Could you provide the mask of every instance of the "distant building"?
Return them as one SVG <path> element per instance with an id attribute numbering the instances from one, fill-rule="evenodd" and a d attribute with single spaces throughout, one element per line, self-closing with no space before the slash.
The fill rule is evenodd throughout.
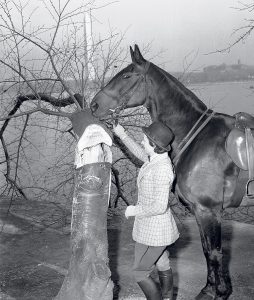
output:
<path id="1" fill-rule="evenodd" d="M 240 59 L 238 59 L 237 64 L 228 65 L 224 63 L 219 65 L 211 65 L 204 68 L 203 67 L 203 72 L 196 72 L 190 73 L 185 75 L 186 78 L 188 78 L 188 83 L 212 82 L 238 81 L 254 79 L 254 66 L 252 66 L 246 65 L 241 63 Z"/>

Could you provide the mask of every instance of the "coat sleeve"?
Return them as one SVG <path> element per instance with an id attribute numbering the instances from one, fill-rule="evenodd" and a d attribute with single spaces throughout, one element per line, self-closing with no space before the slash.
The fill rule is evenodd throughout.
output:
<path id="1" fill-rule="evenodd" d="M 152 201 L 148 204 L 137 204 L 135 207 L 135 216 L 142 217 L 146 217 L 159 215 L 165 213 L 168 208 L 168 203 L 169 193 L 171 189 L 174 178 L 173 168 L 167 165 L 162 166 L 157 168 L 153 173 L 151 177 L 152 182 L 151 183 L 153 186 L 151 198 Z"/>
<path id="2" fill-rule="evenodd" d="M 121 139 L 122 141 L 127 148 L 139 159 L 144 162 L 148 161 L 148 156 L 142 147 L 129 136 L 127 134 L 122 138 Z"/>

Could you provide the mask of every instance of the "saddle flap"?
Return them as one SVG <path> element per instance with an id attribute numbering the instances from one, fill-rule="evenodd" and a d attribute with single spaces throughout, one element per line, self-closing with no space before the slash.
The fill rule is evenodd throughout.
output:
<path id="1" fill-rule="evenodd" d="M 225 145 L 226 151 L 231 158 L 238 167 L 244 170 L 248 170 L 247 152 L 246 149 L 246 140 L 245 133 L 237 128 L 233 128 L 235 129 L 232 129 L 228 136 L 226 140 L 226 144 Z"/>
<path id="2" fill-rule="evenodd" d="M 238 128 L 234 128 L 229 134 L 226 141 L 226 151 L 231 158 L 238 167 L 244 170 L 248 170 L 249 175 L 249 179 L 246 185 L 246 192 L 242 202 L 241 206 L 249 206 L 251 202 L 254 206 L 253 198 L 254 200 L 254 137 L 253 135 L 254 131 L 250 128 L 245 128 L 244 132 Z M 251 198 L 252 202 L 249 201 Z"/>

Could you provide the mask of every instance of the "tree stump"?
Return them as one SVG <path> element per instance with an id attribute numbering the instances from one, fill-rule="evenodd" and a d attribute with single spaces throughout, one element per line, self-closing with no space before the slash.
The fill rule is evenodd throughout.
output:
<path id="1" fill-rule="evenodd" d="M 100 162 L 85 165 L 75 170 L 75 188 L 73 200 L 72 214 L 71 247 L 71 258 L 68 272 L 61 289 L 55 300 L 113 300 L 113 284 L 110 278 L 111 274 L 108 264 L 107 216 L 108 202 L 110 188 L 110 180 L 111 164 L 107 162 Z"/>
<path id="2" fill-rule="evenodd" d="M 71 255 L 68 272 L 61 288 L 55 300 L 113 300 L 113 284 L 111 280 L 111 274 L 108 263 L 107 212 L 110 193 L 112 153 L 110 149 L 112 145 L 112 134 L 101 122 L 93 117 L 89 108 L 81 111 L 73 113 L 70 119 L 72 123 L 74 132 L 79 139 L 76 149 L 75 164 L 76 168 L 75 173 L 75 183 L 72 210 L 71 235 Z"/>

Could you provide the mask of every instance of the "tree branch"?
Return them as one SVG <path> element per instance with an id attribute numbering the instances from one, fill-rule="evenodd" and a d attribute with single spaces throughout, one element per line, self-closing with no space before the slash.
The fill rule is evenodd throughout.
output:
<path id="1" fill-rule="evenodd" d="M 117 206 L 119 197 L 120 198 L 122 198 L 124 202 L 125 202 L 128 207 L 129 205 L 129 203 L 125 196 L 123 195 L 122 190 L 120 186 L 119 176 L 119 172 L 116 168 L 112 166 L 112 168 L 111 168 L 115 178 L 115 185 L 117 189 L 117 193 L 114 205 L 115 209 Z"/>
<path id="2" fill-rule="evenodd" d="M 46 114 L 55 115 L 65 117 L 69 117 L 70 113 L 52 111 L 44 108 L 39 107 L 29 111 L 22 113 L 18 114 L 14 114 L 18 111 L 23 102 L 31 100 L 41 100 L 50 104 L 55 107 L 65 107 L 74 104 L 72 97 L 62 98 L 64 99 L 58 99 L 54 97 L 44 93 L 37 93 L 36 95 L 34 94 L 21 95 L 17 97 L 17 101 L 13 108 L 6 117 L 4 117 L 0 118 L 0 121 L 5 121 L 0 131 L 0 135 L 1 137 L 3 133 L 8 124 L 9 120 L 14 117 L 18 117 L 24 115 L 26 115 L 37 112 L 42 112 Z M 79 94 L 74 94 L 74 96 L 77 102 L 79 102 L 83 107 L 83 98 L 84 97 Z"/>

